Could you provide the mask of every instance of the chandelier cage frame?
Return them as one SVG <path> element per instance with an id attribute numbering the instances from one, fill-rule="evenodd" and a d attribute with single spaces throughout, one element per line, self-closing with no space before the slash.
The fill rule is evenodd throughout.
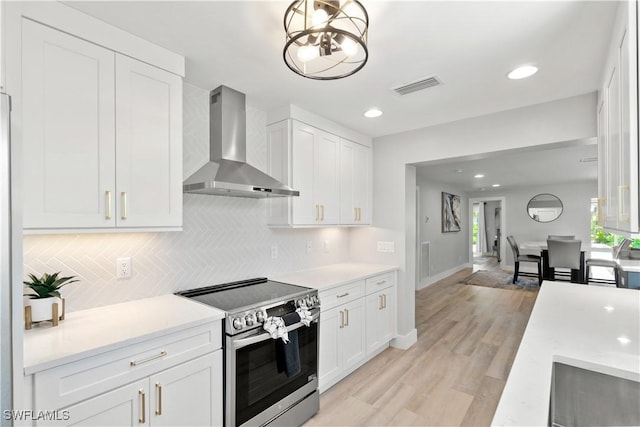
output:
<path id="1" fill-rule="evenodd" d="M 283 51 L 283 58 L 286 64 L 293 72 L 307 78 L 317 80 L 331 80 L 340 79 L 351 75 L 362 69 L 367 62 L 369 54 L 367 45 L 369 21 L 368 13 L 362 4 L 357 0 L 295 0 L 287 9 L 284 16 L 284 27 L 286 35 L 286 41 Z M 311 15 L 319 9 L 324 9 L 328 18 L 320 25 L 314 25 Z M 310 47 L 314 56 L 317 47 L 317 55 L 306 61 L 301 60 L 298 54 L 300 48 Z M 357 48 L 354 54 L 350 56 L 345 51 L 343 44 L 348 38 Z"/>

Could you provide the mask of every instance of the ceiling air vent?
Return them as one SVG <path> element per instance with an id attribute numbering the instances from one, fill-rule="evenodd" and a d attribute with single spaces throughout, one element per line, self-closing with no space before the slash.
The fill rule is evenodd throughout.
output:
<path id="1" fill-rule="evenodd" d="M 400 95 L 404 95 L 432 87 L 437 86 L 442 84 L 441 80 L 437 76 L 433 75 L 435 76 L 430 76 L 411 83 L 392 88 L 392 90 Z"/>

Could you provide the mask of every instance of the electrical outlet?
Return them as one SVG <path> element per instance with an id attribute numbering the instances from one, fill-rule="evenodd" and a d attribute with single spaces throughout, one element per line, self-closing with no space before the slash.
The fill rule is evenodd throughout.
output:
<path id="1" fill-rule="evenodd" d="M 274 244 L 271 248 L 271 258 L 273 259 L 277 259 L 278 257 L 278 247 L 275 245 Z"/>
<path id="2" fill-rule="evenodd" d="M 329 240 L 324 240 L 323 245 L 323 249 L 324 253 L 329 253 L 329 248 L 330 248 L 329 244 Z"/>
<path id="3" fill-rule="evenodd" d="M 379 252 L 394 253 L 395 251 L 395 242 L 378 241 L 377 244 L 377 251 Z"/>
<path id="4" fill-rule="evenodd" d="M 117 258 L 116 263 L 117 268 L 116 275 L 118 279 L 130 278 L 132 274 L 131 259 L 130 257 L 125 257 L 121 258 Z"/>
<path id="5" fill-rule="evenodd" d="M 307 253 L 311 253 L 312 251 L 312 241 L 307 241 L 306 244 L 306 249 Z"/>

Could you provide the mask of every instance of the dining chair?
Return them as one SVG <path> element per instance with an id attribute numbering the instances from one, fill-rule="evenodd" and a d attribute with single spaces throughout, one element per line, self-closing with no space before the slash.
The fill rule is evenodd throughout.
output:
<path id="1" fill-rule="evenodd" d="M 553 280 L 556 280 L 557 276 L 564 276 L 568 273 L 562 272 L 558 272 L 554 269 L 560 268 L 581 271 L 584 261 L 581 249 L 581 240 L 553 239 L 547 239 L 548 255 L 548 261 L 549 267 L 553 269 Z M 576 280 L 578 283 L 582 283 L 584 279 L 580 273 L 576 279 L 570 281 Z"/>
<path id="2" fill-rule="evenodd" d="M 575 240 L 575 236 L 573 235 L 548 235 L 548 239 L 563 240 Z"/>
<path id="3" fill-rule="evenodd" d="M 513 236 L 507 236 L 507 240 L 512 250 L 515 265 L 515 269 L 513 278 L 513 282 L 515 284 L 519 274 L 519 267 L 520 262 L 531 262 L 537 264 L 537 274 L 539 285 L 541 285 L 542 280 L 542 276 L 541 257 L 537 255 L 524 254 L 520 254 L 518 244 Z M 533 275 L 535 274 L 529 273 L 520 273 L 522 275 Z"/>
<path id="4" fill-rule="evenodd" d="M 585 263 L 586 267 L 585 278 L 585 283 L 588 284 L 590 280 L 590 267 L 601 267 L 612 268 L 614 272 L 614 282 L 617 288 L 622 287 L 620 267 L 616 260 L 619 258 L 620 254 L 628 249 L 632 242 L 631 240 L 625 238 L 620 244 L 613 248 L 613 259 L 588 258 Z M 593 279 L 592 283 L 612 283 L 610 280 L 604 279 Z"/>

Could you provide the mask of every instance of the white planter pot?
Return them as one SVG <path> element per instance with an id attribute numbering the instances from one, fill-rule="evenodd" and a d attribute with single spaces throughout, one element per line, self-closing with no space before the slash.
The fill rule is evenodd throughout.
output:
<path id="1" fill-rule="evenodd" d="M 52 307 L 54 303 L 58 303 L 58 315 L 61 316 L 62 314 L 62 300 L 57 297 L 52 297 L 48 298 L 34 299 L 29 299 L 27 305 L 31 306 L 31 314 L 32 322 L 36 322 L 48 320 L 52 320 Z"/>

